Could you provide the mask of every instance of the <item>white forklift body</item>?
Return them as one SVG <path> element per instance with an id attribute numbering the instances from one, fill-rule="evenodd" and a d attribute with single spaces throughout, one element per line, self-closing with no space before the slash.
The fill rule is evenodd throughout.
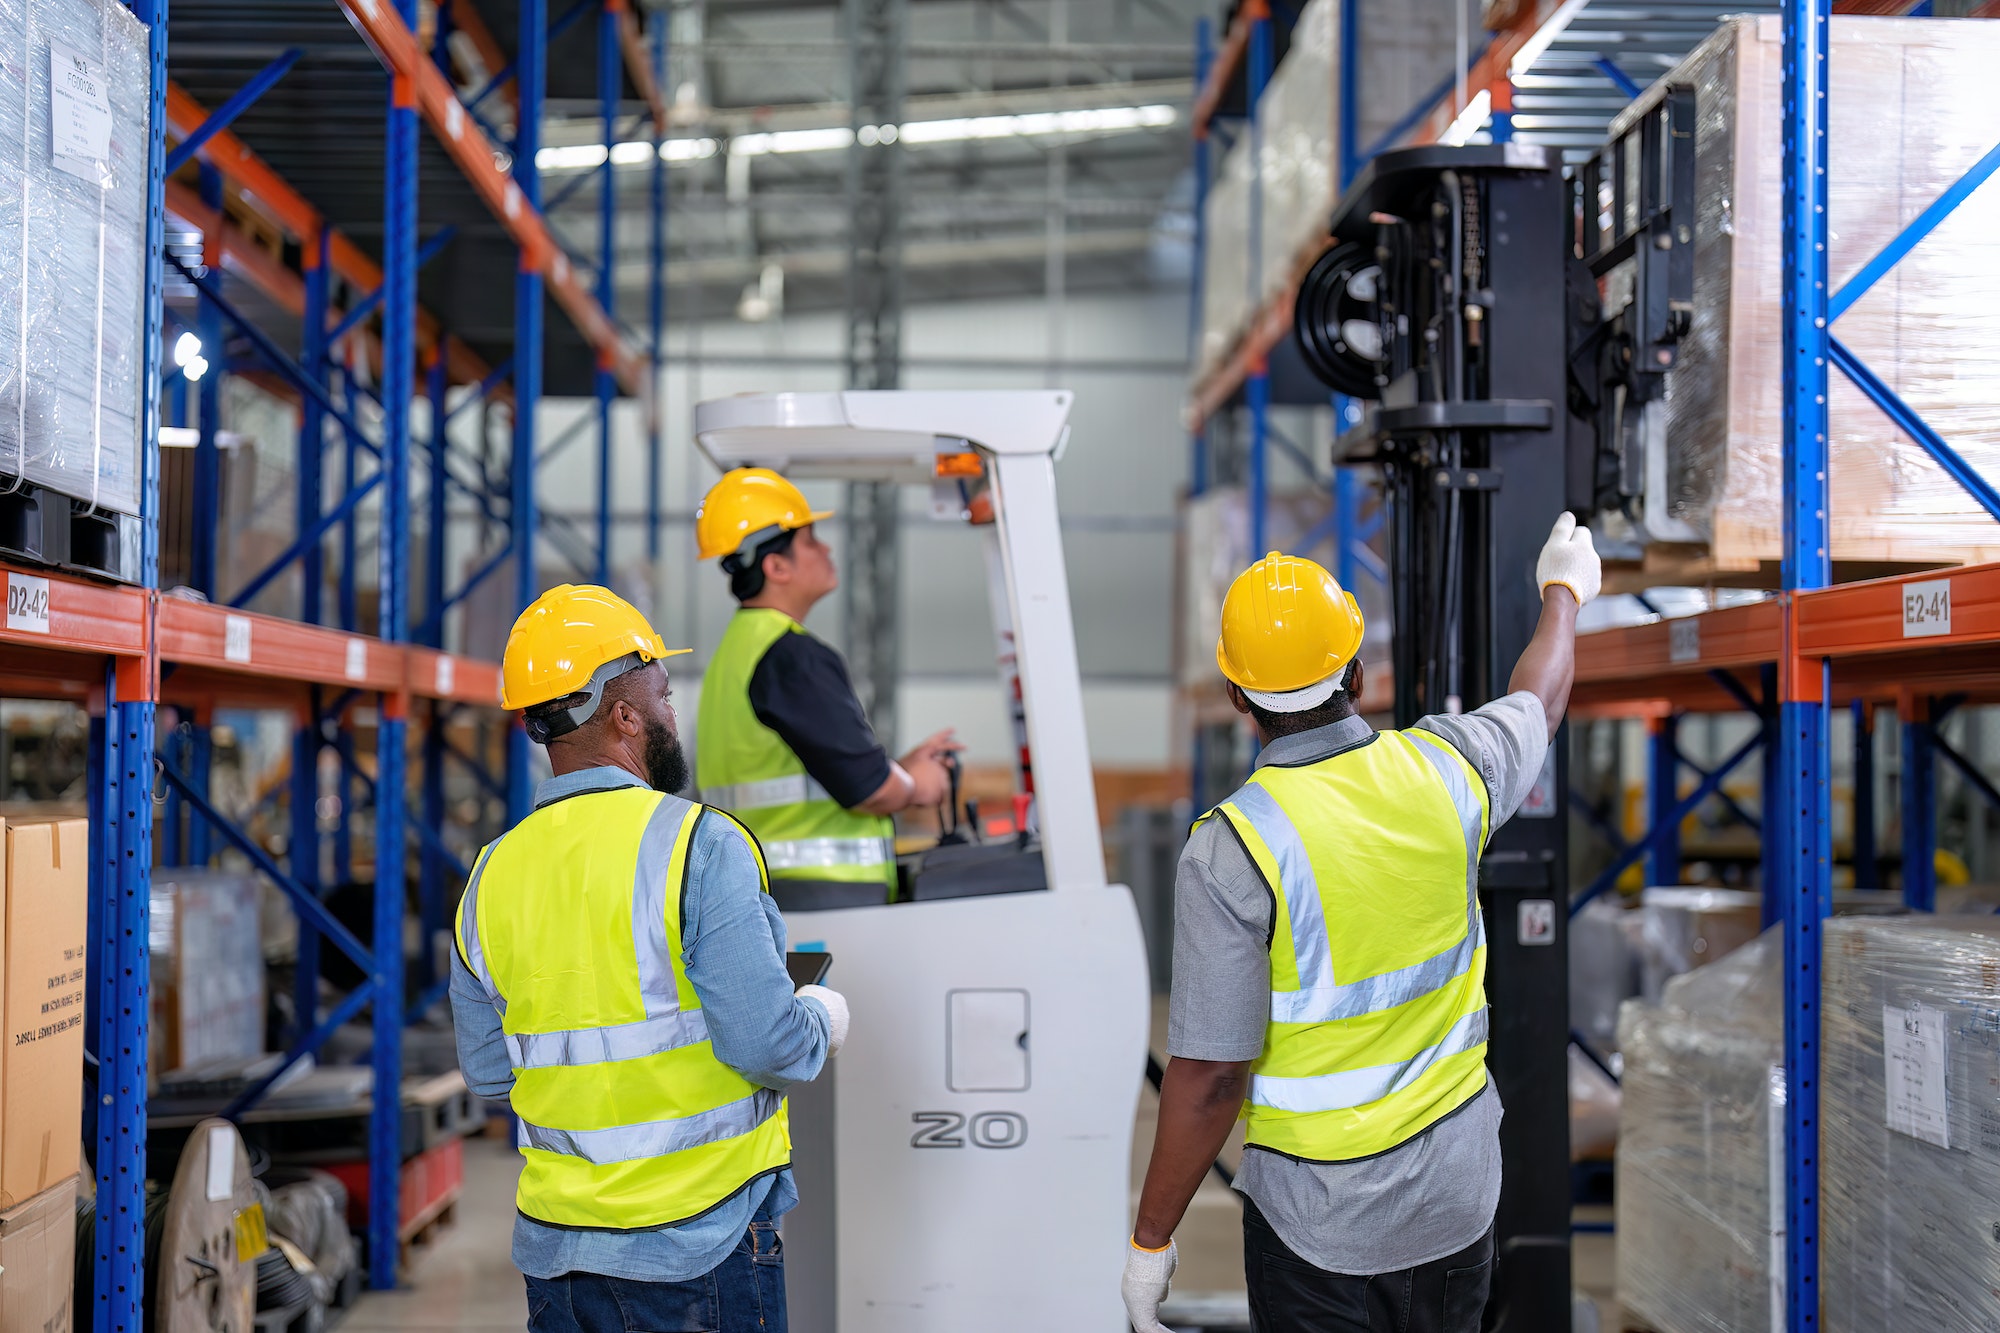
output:
<path id="1" fill-rule="evenodd" d="M 1017 670 L 1047 890 L 786 914 L 792 946 L 821 944 L 834 956 L 828 982 L 850 1000 L 853 1031 L 820 1082 L 793 1089 L 794 1163 L 803 1204 L 785 1222 L 790 1322 L 796 1333 L 1005 1333 L 1028 1329 L 1107 1333 L 1126 1328 L 1118 1287 L 1129 1217 L 1131 1136 L 1147 1046 L 1150 987 L 1139 923 L 1128 889 L 1106 883 L 1056 499 L 1053 463 L 1069 432 L 1067 391 L 853 391 L 739 396 L 696 405 L 695 438 L 717 467 L 768 466 L 795 478 L 938 484 L 939 457 L 977 452 L 990 493 L 1005 606 L 993 608 L 1003 672 Z"/>

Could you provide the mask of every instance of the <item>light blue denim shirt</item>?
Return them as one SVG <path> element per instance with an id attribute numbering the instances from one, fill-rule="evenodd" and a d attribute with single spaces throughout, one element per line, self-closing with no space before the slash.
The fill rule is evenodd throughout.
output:
<path id="1" fill-rule="evenodd" d="M 818 1000 L 796 998 L 784 964 L 786 932 L 777 907 L 761 886 L 755 857 L 741 832 L 729 819 L 704 818 L 691 839 L 682 921 L 686 974 L 701 1002 L 716 1057 L 752 1083 L 777 1090 L 818 1076 L 827 1056 L 829 1018 Z M 703 1215 L 676 1226 L 632 1233 L 555 1228 L 518 1215 L 513 1236 L 513 1261 L 525 1275 L 546 1279 L 577 1271 L 651 1282 L 687 1281 L 713 1271 L 741 1239 L 754 1215 L 771 1219 L 791 1210 L 799 1198 L 789 1169 L 756 1180 Z M 454 948 L 450 988 L 460 1065 L 469 1087 L 481 1097 L 506 1099 L 514 1081 L 497 1012 Z M 536 808 L 567 798 L 646 783 L 620 768 L 598 767 L 548 779 L 537 788 Z"/>

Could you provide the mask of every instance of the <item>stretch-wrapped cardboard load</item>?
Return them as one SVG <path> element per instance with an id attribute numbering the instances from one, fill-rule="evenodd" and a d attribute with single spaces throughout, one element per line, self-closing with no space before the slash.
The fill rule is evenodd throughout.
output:
<path id="1" fill-rule="evenodd" d="M 1259 101 L 1259 217 L 1252 235 L 1252 156 L 1247 133 L 1218 166 L 1206 201 L 1202 288 L 1202 341 L 1196 357 L 1198 375 L 1207 373 L 1237 345 L 1258 308 L 1288 287 L 1303 262 L 1323 242 L 1337 197 L 1339 37 L 1340 0 L 1308 0 L 1291 32 L 1289 47 Z"/>
<path id="2" fill-rule="evenodd" d="M 2000 1004 L 2000 924 L 1989 917 L 1842 917 L 1826 922 L 1823 953 L 1820 1183 L 1822 1324 L 1829 1333 L 1926 1333 L 2000 1328 Z M 1624 1059 L 1618 1164 L 1619 1296 L 1630 1314 L 1662 1333 L 1728 1333 L 1781 1328 L 1784 1212 L 1781 938 L 1776 929 L 1726 959 L 1668 982 L 1662 1004 L 1629 1001 L 1620 1016 Z"/>
<path id="3" fill-rule="evenodd" d="M 0 491 L 30 482 L 119 513 L 138 513 L 140 481 L 139 401 L 150 68 L 146 30 L 118 0 L 0 0 Z"/>
<path id="4" fill-rule="evenodd" d="M 2000 925 L 1989 918 L 1914 917 L 1833 923 L 1825 945 L 1822 1078 L 1822 1277 L 1826 1327 L 1834 1333 L 1913 1333 L 2000 1329 L 2000 1072 Z"/>
<path id="5" fill-rule="evenodd" d="M 1783 1100 L 1778 937 L 1772 932 L 1714 964 L 1667 981 L 1660 1004 L 1629 1000 L 1621 1010 L 1619 1036 L 1623 1057 L 1617 1155 L 1618 1294 L 1627 1313 L 1663 1333 L 1745 1333 L 1772 1328 L 1774 1219 L 1770 1173 L 1772 1135 L 1782 1133 Z"/>
<path id="6" fill-rule="evenodd" d="M 1714 572 L 1755 570 L 1780 557 L 1782 469 L 1781 54 L 1779 19 L 1770 15 L 1731 19 L 1613 123 L 1614 138 L 1657 107 L 1668 85 L 1692 86 L 1696 94 L 1695 269 L 1692 326 L 1683 341 L 1664 405 L 1664 465 L 1649 479 L 1643 533 L 1654 542 L 1706 544 Z M 1993 147 L 2000 119 L 2000 27 L 1976 21 L 1847 17 L 1831 21 L 1829 262 L 1836 292 Z M 1834 323 L 1831 332 L 1983 475 L 2000 478 L 2000 190 L 1978 189 Z M 2000 525 L 1836 368 L 1830 375 L 1832 558 L 1857 562 L 1948 562 L 2000 559 Z"/>

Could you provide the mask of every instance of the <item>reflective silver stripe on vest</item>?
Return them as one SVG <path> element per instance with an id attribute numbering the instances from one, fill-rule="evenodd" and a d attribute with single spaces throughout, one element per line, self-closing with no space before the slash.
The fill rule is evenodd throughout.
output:
<path id="1" fill-rule="evenodd" d="M 783 1094 L 760 1088 L 751 1096 L 693 1116 L 594 1130 L 555 1130 L 520 1121 L 519 1141 L 526 1147 L 582 1159 L 596 1165 L 655 1158 L 751 1133 L 777 1113 L 783 1105 Z"/>
<path id="2" fill-rule="evenodd" d="M 829 801 L 833 799 L 823 786 L 807 774 L 795 774 L 760 781 L 702 788 L 701 795 L 703 802 L 732 812 L 756 810 L 816 801 Z"/>
<path id="3" fill-rule="evenodd" d="M 468 969 L 486 992 L 497 1012 L 504 1016 L 507 1003 L 494 982 L 487 964 L 479 937 L 477 919 L 477 899 L 481 876 L 493 852 L 505 835 L 496 840 L 476 862 L 462 897 L 460 944 Z"/>
<path id="4" fill-rule="evenodd" d="M 876 837 L 844 838 L 824 837 L 762 843 L 767 869 L 774 871 L 849 866 L 870 867 L 888 864 L 894 861 L 894 848 L 891 839 Z"/>
<path id="5" fill-rule="evenodd" d="M 690 803 L 667 795 L 658 802 L 641 837 L 635 867 L 632 900 L 632 931 L 644 1012 L 650 1020 L 679 1014 L 680 1004 L 666 924 L 667 893 L 679 893 L 679 885 L 669 883 L 673 853 L 682 823 L 690 811 Z"/>
<path id="6" fill-rule="evenodd" d="M 1477 904 L 1477 869 L 1485 811 L 1462 769 L 1450 755 L 1437 753 L 1423 736 L 1412 742 L 1439 774 L 1459 816 L 1467 850 L 1467 931 L 1461 941 L 1430 957 L 1392 971 L 1342 984 L 1333 975 L 1323 906 L 1309 858 L 1295 826 L 1269 791 L 1256 783 L 1248 783 L 1230 801 L 1245 815 L 1278 862 L 1301 988 L 1272 992 L 1271 1018 L 1273 1022 L 1302 1023 L 1337 1021 L 1389 1009 L 1431 994 L 1469 971 L 1485 939 Z"/>
<path id="7" fill-rule="evenodd" d="M 576 1066 L 643 1058 L 709 1040 L 705 1015 L 699 1010 L 686 1013 L 672 1013 L 622 1025 L 545 1033 L 506 1034 L 505 1039 L 513 1067 L 517 1070 L 561 1066 Z"/>
<path id="8" fill-rule="evenodd" d="M 705 1017 L 699 1010 L 682 1013 L 666 927 L 667 893 L 677 893 L 679 886 L 670 882 L 674 848 L 691 803 L 665 795 L 654 808 L 639 842 L 632 893 L 632 930 L 639 984 L 646 1018 L 632 1023 L 540 1033 L 505 1033 L 511 1066 L 520 1069 L 584 1065 L 645 1057 L 709 1040 Z M 469 966 L 503 1017 L 507 1006 L 489 971 L 477 938 L 477 890 L 491 850 L 474 871 L 464 897 L 462 937 Z"/>
<path id="9" fill-rule="evenodd" d="M 1483 1008 L 1460 1018 L 1440 1042 L 1417 1053 L 1407 1061 L 1310 1077 L 1276 1077 L 1256 1075 L 1251 1079 L 1250 1102 L 1279 1111 L 1310 1113 L 1344 1110 L 1364 1106 L 1409 1088 L 1438 1061 L 1475 1049 L 1488 1038 L 1488 1012 Z"/>
<path id="10" fill-rule="evenodd" d="M 1298 992 L 1273 992 L 1273 1021 L 1313 1021 L 1280 1016 L 1278 1003 L 1281 996 L 1321 994 L 1337 990 L 1322 903 L 1310 857 L 1294 824 L 1273 795 L 1254 780 L 1237 792 L 1230 802 L 1247 817 L 1276 861 L 1292 937 L 1300 988 Z"/>

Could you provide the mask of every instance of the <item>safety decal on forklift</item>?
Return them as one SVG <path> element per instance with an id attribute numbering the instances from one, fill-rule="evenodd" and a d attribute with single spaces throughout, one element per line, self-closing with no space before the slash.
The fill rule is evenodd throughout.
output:
<path id="1" fill-rule="evenodd" d="M 1556 922 L 1554 901 L 1550 899 L 1525 899 L 1518 904 L 1518 944 L 1525 946 L 1548 946 L 1554 943 Z"/>

